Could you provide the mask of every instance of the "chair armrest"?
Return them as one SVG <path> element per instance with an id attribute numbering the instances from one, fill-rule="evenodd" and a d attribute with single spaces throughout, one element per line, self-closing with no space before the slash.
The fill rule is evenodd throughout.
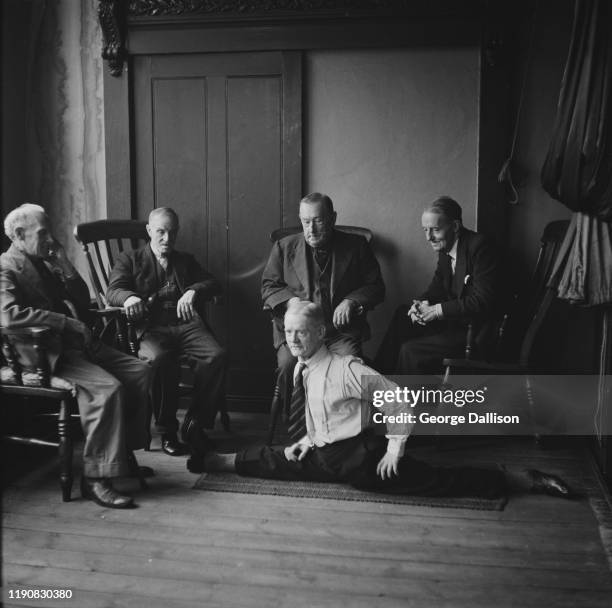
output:
<path id="1" fill-rule="evenodd" d="M 119 306 L 107 306 L 103 309 L 95 308 L 89 309 L 89 312 L 94 315 L 105 317 L 111 317 L 123 314 L 124 312 L 124 308 Z"/>
<path id="2" fill-rule="evenodd" d="M 47 346 L 44 339 L 54 332 L 51 328 L 44 326 L 25 326 L 23 327 L 0 327 L 0 333 L 2 340 L 2 353 L 12 373 L 10 380 L 5 373 L 3 381 L 11 384 L 44 387 L 50 387 L 51 370 L 47 356 Z M 25 342 L 31 340 L 35 353 L 34 370 L 24 370 L 20 361 L 15 347 L 11 338 L 15 338 L 17 343 L 21 340 Z"/>
<path id="3" fill-rule="evenodd" d="M 0 329 L 0 334 L 4 336 L 25 337 L 41 338 L 52 332 L 51 328 L 43 326 L 27 326 L 25 327 L 12 328 L 2 327 Z"/>

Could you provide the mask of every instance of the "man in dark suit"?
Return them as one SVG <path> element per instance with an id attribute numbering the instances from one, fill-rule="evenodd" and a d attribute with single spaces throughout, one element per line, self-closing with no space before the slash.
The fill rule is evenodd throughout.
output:
<path id="1" fill-rule="evenodd" d="M 274 318 L 273 337 L 278 360 L 279 381 L 284 402 L 288 405 L 292 384 L 291 376 L 296 360 L 287 346 L 284 331 L 283 318 L 287 305 L 293 301 L 308 300 L 321 306 L 325 314 L 326 333 L 325 342 L 330 351 L 340 355 L 361 354 L 361 343 L 371 335 L 365 314 L 384 299 L 385 289 L 378 263 L 364 237 L 335 230 L 336 215 L 331 199 L 325 194 L 313 193 L 300 200 L 299 213 L 303 233 L 284 237 L 275 243 L 262 277 L 262 297 L 264 304 L 272 310 Z"/>
<path id="2" fill-rule="evenodd" d="M 83 453 L 84 469 L 81 488 L 84 496 L 105 507 L 122 508 L 133 506 L 132 498 L 118 493 L 109 479 L 135 473 L 136 464 L 130 451 L 144 447 L 146 442 L 145 416 L 153 371 L 146 363 L 109 347 L 98 340 L 93 340 L 89 328 L 77 316 L 87 312 L 90 300 L 87 286 L 65 254 L 63 247 L 53 237 L 45 211 L 38 205 L 24 204 L 10 212 L 5 219 L 4 228 L 12 243 L 8 251 L 0 256 L 1 325 L 15 328 L 36 325 L 50 328 L 59 337 L 53 359 L 58 363 L 53 373 L 74 387 L 85 437 Z"/>
<path id="3" fill-rule="evenodd" d="M 465 348 L 468 322 L 474 325 L 476 347 L 483 348 L 486 343 L 497 298 L 499 273 L 498 257 L 494 249 L 483 236 L 463 227 L 461 206 L 451 198 L 444 196 L 437 199 L 426 208 L 422 216 L 422 225 L 427 239 L 438 256 L 437 267 L 429 287 L 412 305 L 399 307 L 376 357 L 375 367 L 384 373 L 437 373 L 442 370 L 442 358 L 462 355 Z"/>
<path id="4" fill-rule="evenodd" d="M 109 278 L 107 297 L 109 305 L 124 306 L 128 319 L 136 324 L 140 342 L 139 356 L 151 361 L 158 374 L 159 390 L 154 399 L 157 431 L 162 434 L 162 450 L 173 457 L 188 453 L 187 446 L 177 440 L 178 423 L 176 415 L 179 397 L 179 356 L 186 356 L 194 373 L 194 389 L 191 403 L 183 427 L 183 438 L 187 440 L 187 428 L 196 436 L 203 435 L 203 428 L 212 428 L 218 411 L 225 411 L 226 352 L 218 343 L 205 322 L 203 309 L 205 302 L 221 292 L 221 284 L 209 273 L 204 271 L 192 255 L 174 250 L 179 226 L 178 216 L 171 208 L 161 207 L 150 212 L 147 228 L 151 242 L 136 250 L 125 252 L 119 256 Z"/>

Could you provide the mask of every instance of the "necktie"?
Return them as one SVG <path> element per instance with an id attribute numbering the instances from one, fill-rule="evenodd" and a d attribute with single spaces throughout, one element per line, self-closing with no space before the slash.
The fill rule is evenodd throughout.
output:
<path id="1" fill-rule="evenodd" d="M 164 271 L 167 271 L 168 267 L 168 258 L 165 256 L 161 256 L 157 258 L 160 265 Z"/>
<path id="2" fill-rule="evenodd" d="M 306 404 L 305 393 L 303 381 L 303 373 L 306 365 L 300 361 L 298 368 L 290 403 L 289 416 L 289 425 L 288 430 L 291 440 L 295 442 L 303 438 L 306 434 L 305 408 Z"/>
<path id="3" fill-rule="evenodd" d="M 444 264 L 444 287 L 446 291 L 450 292 L 453 281 L 453 267 L 450 255 L 444 252 L 443 256 L 444 256 L 443 260 Z"/>
<path id="4" fill-rule="evenodd" d="M 329 258 L 329 251 L 326 249 L 314 249 L 314 254 L 315 260 L 320 269 L 320 270 L 324 270 L 326 265 Z"/>

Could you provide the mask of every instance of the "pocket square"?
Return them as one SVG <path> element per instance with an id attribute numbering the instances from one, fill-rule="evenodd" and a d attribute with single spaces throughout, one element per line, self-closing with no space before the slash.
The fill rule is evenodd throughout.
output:
<path id="1" fill-rule="evenodd" d="M 469 274 L 467 274 L 464 279 L 464 285 L 467 285 L 471 280 L 471 275 Z"/>

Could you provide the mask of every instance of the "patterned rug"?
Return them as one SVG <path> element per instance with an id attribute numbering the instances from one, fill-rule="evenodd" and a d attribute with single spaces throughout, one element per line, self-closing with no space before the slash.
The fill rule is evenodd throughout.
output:
<path id="1" fill-rule="evenodd" d="M 340 500 L 364 502 L 400 504 L 419 506 L 495 511 L 500 511 L 504 509 L 507 499 L 488 499 L 468 497 L 457 498 L 396 495 L 361 491 L 344 484 L 339 484 L 293 481 L 283 481 L 242 477 L 234 473 L 203 473 L 193 487 L 198 490 L 244 494 L 253 494 L 283 496 L 299 498 Z"/>

